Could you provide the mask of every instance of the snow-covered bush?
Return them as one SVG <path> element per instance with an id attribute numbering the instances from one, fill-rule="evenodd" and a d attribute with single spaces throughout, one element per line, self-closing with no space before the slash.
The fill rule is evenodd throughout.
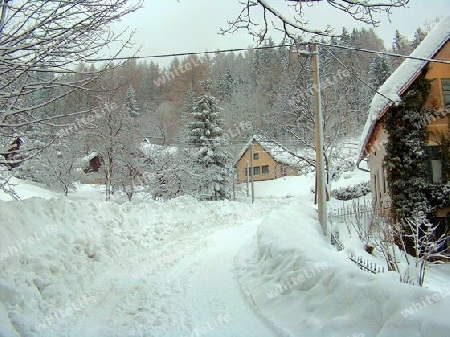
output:
<path id="1" fill-rule="evenodd" d="M 371 186 L 370 181 L 366 181 L 368 182 L 364 182 L 353 185 L 342 187 L 337 189 L 333 189 L 331 192 L 331 196 L 338 200 L 342 200 L 345 201 L 358 198 L 366 195 L 371 192 Z"/>
<path id="2" fill-rule="evenodd" d="M 449 232 L 440 233 L 438 224 L 432 224 L 426 217 L 424 212 L 419 211 L 415 216 L 409 218 L 405 218 L 400 222 L 394 222 L 379 218 L 373 221 L 377 224 L 371 227 L 374 229 L 371 240 L 377 250 L 382 254 L 386 261 L 389 270 L 396 271 L 399 275 L 400 282 L 421 286 L 423 286 L 427 266 L 431 264 L 438 264 L 449 258 L 447 243 L 449 239 Z"/>
<path id="3" fill-rule="evenodd" d="M 353 157 L 342 158 L 337 156 L 336 155 L 333 159 L 332 157 L 333 164 L 331 170 L 331 180 L 336 181 L 341 177 L 343 173 L 353 170 L 355 165 L 355 161 Z"/>

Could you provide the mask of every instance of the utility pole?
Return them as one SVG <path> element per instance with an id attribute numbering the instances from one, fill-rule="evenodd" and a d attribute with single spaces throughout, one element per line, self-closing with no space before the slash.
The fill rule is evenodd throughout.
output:
<path id="1" fill-rule="evenodd" d="M 247 174 L 247 182 L 246 187 L 247 197 L 251 196 L 250 195 L 249 192 L 249 188 L 250 174 L 250 170 L 249 166 L 250 167 L 249 161 L 248 159 L 246 164 Z"/>
<path id="2" fill-rule="evenodd" d="M 253 140 L 252 138 L 251 149 L 250 167 L 251 177 L 251 182 L 252 200 L 252 205 L 254 202 L 254 177 L 253 160 L 254 153 L 253 150 Z"/>
<path id="3" fill-rule="evenodd" d="M 316 151 L 316 189 L 318 204 L 318 218 L 322 228 L 323 235 L 327 236 L 327 204 L 326 197 L 325 174 L 323 150 L 324 137 L 323 124 L 323 120 L 320 89 L 319 68 L 319 54 L 317 44 L 313 43 L 311 46 L 313 65 L 314 100 L 315 114 L 315 129 Z"/>
<path id="4" fill-rule="evenodd" d="M 236 170 L 233 170 L 233 187 L 232 185 L 233 191 L 233 201 L 236 201 Z"/>

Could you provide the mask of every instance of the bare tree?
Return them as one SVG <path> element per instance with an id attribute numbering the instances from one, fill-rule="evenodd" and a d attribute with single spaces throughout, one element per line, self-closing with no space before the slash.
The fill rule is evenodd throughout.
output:
<path id="1" fill-rule="evenodd" d="M 78 137 L 63 137 L 54 146 L 45 148 L 40 154 L 25 162 L 20 168 L 19 175 L 26 178 L 30 178 L 39 182 L 44 182 L 47 186 L 60 188 L 66 197 L 70 190 L 76 190 L 76 182 L 81 180 L 84 174 L 81 161 L 75 159 L 81 157 L 81 144 Z"/>
<path id="2" fill-rule="evenodd" d="M 88 129 L 88 133 L 89 141 L 93 150 L 99 153 L 101 157 L 101 169 L 105 176 L 106 192 L 106 200 L 109 201 L 113 192 L 113 187 L 118 185 L 124 187 L 127 194 L 131 185 L 129 185 L 132 178 L 133 188 L 131 192 L 131 196 L 134 190 L 134 183 L 138 180 L 139 174 L 138 162 L 135 161 L 140 138 L 136 135 L 137 121 L 127 110 L 125 104 L 117 104 L 108 100 L 101 106 L 103 116 L 102 120 L 96 120 Z M 125 179 L 122 175 L 126 175 L 129 179 Z"/>
<path id="3" fill-rule="evenodd" d="M 103 56 L 104 48 L 114 42 L 121 42 L 121 46 L 113 58 L 128 46 L 130 35 L 126 38 L 124 32 L 115 35 L 109 28 L 111 23 L 138 9 L 142 5 L 142 0 L 80 0 L 74 1 L 52 0 L 47 1 L 35 0 L 0 0 L 0 143 L 6 144 L 11 142 L 11 138 L 45 129 L 52 136 L 45 142 L 44 147 L 48 146 L 56 140 L 55 129 L 62 125 L 57 121 L 62 117 L 81 114 L 91 110 L 93 106 L 80 106 L 72 112 L 56 111 L 55 106 L 58 101 L 67 96 L 76 92 L 89 90 L 89 85 L 99 76 L 100 72 L 79 72 L 74 65 L 81 62 L 94 62 Z M 9 153 L 7 150 L 0 153 L 4 158 L 0 159 L 0 164 L 15 164 L 14 160 L 7 159 Z M 20 157 L 19 162 L 34 156 L 42 147 L 27 151 L 27 156 Z"/>
<path id="4" fill-rule="evenodd" d="M 420 286 L 423 286 L 425 275 L 427 265 L 434 263 L 435 264 L 443 260 L 447 260 L 449 257 L 447 244 L 450 237 L 448 231 L 439 235 L 439 225 L 430 223 L 426 218 L 423 212 L 418 212 L 417 216 L 413 218 L 405 219 L 403 225 L 403 231 L 400 240 L 402 248 L 405 252 L 408 244 L 407 241 L 412 242 L 412 250 L 413 256 L 411 262 L 406 254 L 404 255 L 408 265 L 408 273 L 414 272 L 415 276 L 414 283 Z"/>
<path id="5" fill-rule="evenodd" d="M 419 286 L 423 286 L 425 277 L 426 269 L 429 264 L 438 264 L 449 259 L 448 252 L 449 248 L 448 244 L 450 236 L 447 229 L 443 234 L 439 225 L 430 223 L 426 218 L 423 212 L 418 212 L 416 217 L 403 219 L 401 222 L 396 222 L 390 223 L 380 218 L 374 220 L 376 224 L 372 238 L 372 242 L 376 248 L 381 252 L 388 265 L 388 269 L 396 271 L 399 274 L 400 282 L 414 284 Z"/>
<path id="6" fill-rule="evenodd" d="M 148 111 L 140 116 L 140 127 L 142 131 L 142 136 L 150 136 L 153 140 L 159 139 L 161 144 L 172 144 L 174 140 L 176 132 L 177 125 L 176 120 L 177 118 L 176 113 L 177 111 L 174 107 L 170 102 L 163 102 L 153 111 Z"/>
<path id="7" fill-rule="evenodd" d="M 232 33 L 240 29 L 245 29 L 259 41 L 265 40 L 270 28 L 283 32 L 285 37 L 297 39 L 298 35 L 305 34 L 310 34 L 324 36 L 329 36 L 334 35 L 333 31 L 329 25 L 323 29 L 312 28 L 305 17 L 305 10 L 316 5 L 321 0 L 291 0 L 285 1 L 279 0 L 275 1 L 263 0 L 243 0 L 241 3 L 243 7 L 237 18 L 228 22 L 229 27 L 220 31 L 223 33 Z M 392 9 L 406 6 L 410 0 L 376 0 L 372 1 L 364 0 L 325 0 L 330 8 L 346 13 L 352 18 L 356 20 L 376 27 L 380 22 L 375 15 L 382 13 L 391 14 Z"/>

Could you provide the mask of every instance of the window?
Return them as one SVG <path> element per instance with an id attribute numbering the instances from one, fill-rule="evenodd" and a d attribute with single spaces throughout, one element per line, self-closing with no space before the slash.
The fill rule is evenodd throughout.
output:
<path id="1" fill-rule="evenodd" d="M 254 153 L 253 155 L 253 159 L 256 160 L 260 159 L 259 158 L 259 153 Z"/>
<path id="2" fill-rule="evenodd" d="M 254 175 L 257 176 L 255 175 L 260 175 L 260 167 L 254 167 L 253 170 Z"/>
<path id="3" fill-rule="evenodd" d="M 445 106 L 450 105 L 450 79 L 441 79 L 442 90 L 443 94 L 444 104 Z"/>
<path id="4" fill-rule="evenodd" d="M 263 166 L 262 167 L 262 174 L 269 174 L 269 166 L 267 165 Z"/>
<path id="5" fill-rule="evenodd" d="M 427 159 L 428 177 L 429 181 L 433 183 L 442 183 L 442 159 L 440 151 L 440 147 L 436 146 L 426 146 L 425 151 L 427 155 Z"/>

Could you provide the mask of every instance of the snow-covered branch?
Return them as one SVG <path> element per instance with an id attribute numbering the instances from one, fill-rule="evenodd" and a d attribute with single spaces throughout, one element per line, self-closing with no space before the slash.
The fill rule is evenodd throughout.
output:
<path id="1" fill-rule="evenodd" d="M 283 6 L 276 6 L 283 1 L 271 2 L 267 0 L 247 0 L 241 2 L 243 8 L 235 19 L 228 22 L 228 27 L 221 30 L 222 34 L 234 32 L 241 29 L 245 29 L 260 42 L 265 40 L 270 29 L 274 29 L 283 32 L 285 36 L 296 40 L 299 35 L 306 34 L 320 36 L 336 36 L 330 26 L 323 28 L 313 28 L 304 17 L 306 9 L 318 5 L 316 1 L 292 0 L 284 2 Z M 410 0 L 382 0 L 378 1 L 356 0 L 326 0 L 327 4 L 338 11 L 346 13 L 354 19 L 373 26 L 377 26 L 380 22 L 376 15 L 382 13 L 391 14 L 392 9 L 406 6 Z"/>

